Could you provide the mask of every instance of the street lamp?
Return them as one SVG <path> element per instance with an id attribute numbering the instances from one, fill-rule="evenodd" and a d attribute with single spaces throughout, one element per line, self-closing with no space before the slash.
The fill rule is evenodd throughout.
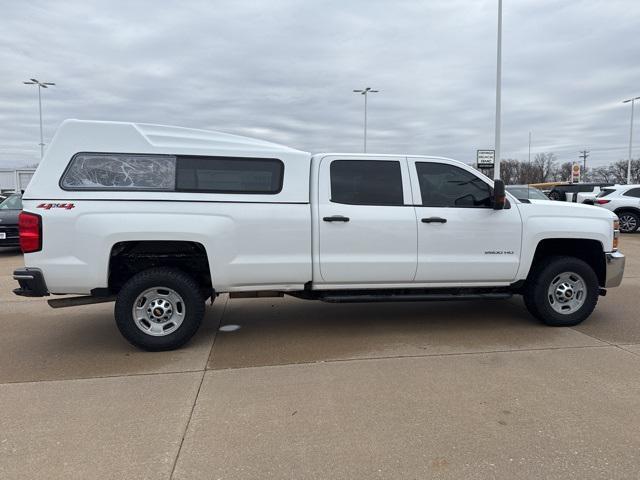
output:
<path id="1" fill-rule="evenodd" d="M 627 180 L 627 184 L 631 184 L 631 168 L 632 150 L 633 132 L 634 110 L 634 104 L 636 100 L 640 99 L 640 96 L 628 99 L 623 101 L 622 103 L 627 103 L 631 102 L 631 110 L 630 131 L 629 146 L 628 163 Z"/>
<path id="2" fill-rule="evenodd" d="M 367 139 L 367 98 L 369 93 L 378 93 L 380 90 L 375 90 L 370 87 L 366 87 L 365 89 L 354 89 L 353 92 L 358 93 L 364 96 L 364 153 L 366 153 Z"/>
<path id="3" fill-rule="evenodd" d="M 40 144 L 41 155 L 40 159 L 42 160 L 43 156 L 43 150 L 44 146 L 43 139 L 42 111 L 41 94 L 41 88 L 48 88 L 48 86 L 52 86 L 56 83 L 46 82 L 41 82 L 37 79 L 31 78 L 30 81 L 25 81 L 22 83 L 29 85 L 37 85 L 38 87 L 39 114 L 40 128 Z"/>
<path id="4" fill-rule="evenodd" d="M 496 103 L 495 126 L 495 138 L 494 147 L 495 151 L 494 174 L 494 179 L 500 179 L 500 174 L 501 136 L 501 62 L 502 38 L 502 0 L 498 0 L 498 20 L 497 43 L 497 56 L 496 79 Z"/>

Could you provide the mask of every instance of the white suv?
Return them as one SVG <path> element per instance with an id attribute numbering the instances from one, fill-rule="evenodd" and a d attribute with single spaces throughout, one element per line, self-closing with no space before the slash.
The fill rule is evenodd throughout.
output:
<path id="1" fill-rule="evenodd" d="M 620 220 L 620 231 L 626 233 L 631 233 L 636 231 L 640 226 L 640 185 L 618 185 L 604 188 L 600 193 L 595 200 L 595 204 L 605 208 L 617 214 Z"/>

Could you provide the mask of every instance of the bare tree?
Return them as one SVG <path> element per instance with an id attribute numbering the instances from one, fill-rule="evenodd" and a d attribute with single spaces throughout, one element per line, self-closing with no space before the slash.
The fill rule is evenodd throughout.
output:
<path id="1" fill-rule="evenodd" d="M 520 181 L 520 162 L 515 159 L 503 159 L 500 163 L 500 171 L 501 179 L 508 185 L 518 184 Z"/>
<path id="2" fill-rule="evenodd" d="M 534 168 L 537 169 L 539 178 L 538 183 L 547 182 L 553 180 L 556 168 L 557 158 L 555 154 L 551 152 L 547 153 L 537 153 L 533 162 Z"/>
<path id="3" fill-rule="evenodd" d="M 573 162 L 564 162 L 557 168 L 556 173 L 555 180 L 562 181 L 571 181 L 572 168 Z"/>
<path id="4" fill-rule="evenodd" d="M 557 158 L 553 152 L 544 152 L 536 155 L 533 161 L 520 162 L 516 159 L 501 159 L 501 178 L 507 185 L 541 183 L 553 181 L 571 181 L 571 173 L 574 162 L 568 161 L 558 165 Z M 627 177 L 627 160 L 621 160 L 609 165 L 592 168 L 581 172 L 582 180 L 606 183 L 626 183 Z M 631 182 L 640 184 L 640 159 L 633 159 L 631 167 Z"/>
<path id="5" fill-rule="evenodd" d="M 596 167 L 590 170 L 589 175 L 589 180 L 594 182 L 611 183 L 616 183 L 616 176 L 613 170 L 611 165 Z"/>
<path id="6" fill-rule="evenodd" d="M 612 177 L 615 183 L 619 183 L 624 184 L 627 180 L 627 176 L 628 160 L 622 160 L 615 162 L 609 167 Z M 631 161 L 631 179 L 632 183 L 640 183 L 640 159 L 635 159 Z"/>

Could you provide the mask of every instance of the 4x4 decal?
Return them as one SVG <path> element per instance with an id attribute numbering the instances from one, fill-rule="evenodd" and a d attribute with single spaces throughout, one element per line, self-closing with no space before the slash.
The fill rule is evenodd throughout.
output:
<path id="1" fill-rule="evenodd" d="M 53 208 L 57 208 L 69 210 L 75 208 L 75 205 L 72 203 L 42 203 L 37 206 L 37 207 L 42 209 L 49 210 Z"/>

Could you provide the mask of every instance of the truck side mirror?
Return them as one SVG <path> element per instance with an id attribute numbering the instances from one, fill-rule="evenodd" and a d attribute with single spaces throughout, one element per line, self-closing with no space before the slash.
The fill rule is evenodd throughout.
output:
<path id="1" fill-rule="evenodd" d="M 498 179 L 494 181 L 493 196 L 492 202 L 494 210 L 501 210 L 505 208 L 506 202 L 505 183 L 501 180 Z"/>

